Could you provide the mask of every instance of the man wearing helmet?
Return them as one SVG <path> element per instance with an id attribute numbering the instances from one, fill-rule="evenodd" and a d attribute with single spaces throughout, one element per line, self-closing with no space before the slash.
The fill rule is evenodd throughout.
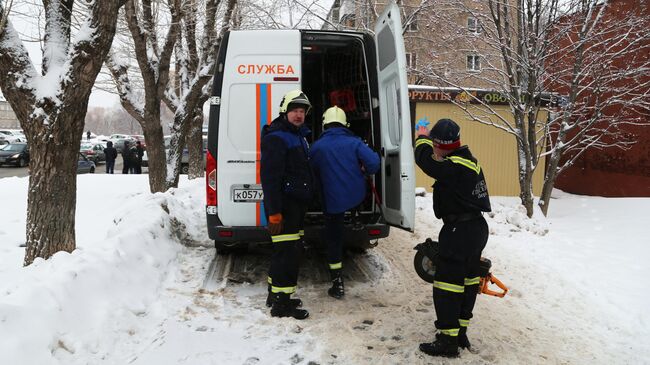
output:
<path id="1" fill-rule="evenodd" d="M 444 224 L 439 234 L 439 252 L 433 286 L 433 297 L 437 320 L 435 325 L 439 332 L 433 342 L 420 344 L 420 350 L 432 356 L 441 356 L 454 357 L 459 355 L 459 347 L 469 349 L 470 345 L 467 335 L 467 330 L 478 291 L 480 257 L 488 238 L 488 226 L 481 212 L 491 211 L 489 197 L 483 171 L 467 146 L 460 146 L 460 128 L 452 119 L 440 119 L 428 133 L 424 125 L 418 125 L 415 147 L 415 159 L 418 166 L 428 175 L 436 179 L 433 189 L 434 212 L 437 218 L 441 218 Z"/>
<path id="2" fill-rule="evenodd" d="M 267 227 L 272 239 L 273 250 L 268 280 L 270 290 L 266 305 L 271 306 L 271 316 L 276 317 L 291 317 L 304 320 L 309 314 L 307 310 L 299 309 L 302 303 L 299 299 L 291 299 L 290 295 L 296 292 L 298 272 L 298 260 L 301 242 L 300 234 L 307 206 L 312 198 L 312 176 L 308 161 L 308 144 L 305 138 L 311 132 L 304 125 L 305 118 L 311 107 L 308 97 L 300 90 L 295 90 L 286 94 L 281 101 L 279 116 L 269 125 L 263 127 L 261 135 L 261 162 L 260 175 L 264 196 L 264 208 L 268 223 Z"/>
<path id="3" fill-rule="evenodd" d="M 328 260 L 332 286 L 327 292 L 331 296 L 340 300 L 344 295 L 344 286 L 342 274 L 343 220 L 345 212 L 359 205 L 366 196 L 364 174 L 375 174 L 379 169 L 380 165 L 379 156 L 348 128 L 345 112 L 337 106 L 333 106 L 325 111 L 322 122 L 324 131 L 318 140 L 310 151 L 310 163 L 322 189 L 323 210 L 325 219 L 325 238 L 328 248 Z"/>

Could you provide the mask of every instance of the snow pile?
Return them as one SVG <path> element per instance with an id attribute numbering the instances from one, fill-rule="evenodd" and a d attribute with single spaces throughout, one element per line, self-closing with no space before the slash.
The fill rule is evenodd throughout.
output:
<path id="1" fill-rule="evenodd" d="M 517 205 L 516 199 L 512 198 L 505 202 L 492 202 L 492 211 L 486 214 L 492 224 L 490 224 L 490 234 L 495 235 L 510 235 L 515 232 L 527 231 L 536 235 L 543 236 L 547 234 L 549 230 L 548 224 L 544 218 L 540 210 L 535 206 L 536 211 L 533 218 L 528 218 L 525 207 L 521 205 Z"/>

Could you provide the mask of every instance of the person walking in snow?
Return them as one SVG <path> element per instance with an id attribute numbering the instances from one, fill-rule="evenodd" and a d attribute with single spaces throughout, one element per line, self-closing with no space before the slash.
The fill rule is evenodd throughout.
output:
<path id="1" fill-rule="evenodd" d="M 378 154 L 372 150 L 357 136 L 348 127 L 345 112 L 335 105 L 324 112 L 322 123 L 324 131 L 310 150 L 309 156 L 311 165 L 322 191 L 323 209 L 325 221 L 324 236 L 327 246 L 327 257 L 332 285 L 328 291 L 329 295 L 340 300 L 344 295 L 344 282 L 342 274 L 342 268 L 344 216 L 346 212 L 358 206 L 366 196 L 366 187 L 365 174 L 372 175 L 379 171 L 380 163 Z"/>
<path id="2" fill-rule="evenodd" d="M 312 175 L 308 161 L 308 143 L 305 138 L 311 133 L 304 124 L 305 118 L 311 107 L 308 97 L 300 90 L 294 90 L 284 95 L 280 105 L 279 116 L 269 125 L 263 127 L 261 135 L 261 160 L 260 175 L 264 198 L 264 206 L 267 222 L 267 228 L 271 236 L 273 250 L 268 281 L 270 289 L 266 304 L 271 306 L 271 317 L 291 317 L 302 320 L 308 317 L 309 311 L 297 308 L 303 305 L 301 299 L 291 299 L 290 296 L 296 292 L 299 263 L 299 254 L 302 248 L 301 232 L 307 207 L 312 198 Z"/>
<path id="3" fill-rule="evenodd" d="M 489 196 L 482 168 L 467 146 L 460 146 L 460 128 L 452 119 L 440 119 L 429 132 L 424 125 L 418 125 L 416 132 L 418 136 L 415 143 L 415 159 L 418 166 L 428 175 L 436 180 L 433 186 L 433 205 L 435 216 L 443 220 L 444 224 L 439 234 L 439 252 L 433 286 L 433 299 L 437 319 L 434 324 L 439 331 L 433 342 L 420 344 L 419 349 L 429 355 L 455 357 L 459 355 L 459 347 L 469 349 L 470 345 L 467 335 L 467 331 L 478 292 L 480 259 L 482 251 L 486 245 L 489 233 L 487 224 L 481 213 L 491 211 Z"/>

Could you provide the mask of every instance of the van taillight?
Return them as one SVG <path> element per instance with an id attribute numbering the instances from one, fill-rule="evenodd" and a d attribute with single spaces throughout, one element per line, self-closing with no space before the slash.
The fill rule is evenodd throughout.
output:
<path id="1" fill-rule="evenodd" d="M 379 229 L 369 229 L 368 232 L 369 235 L 372 236 L 376 236 L 381 234 L 381 230 Z"/>
<path id="2" fill-rule="evenodd" d="M 217 175 L 216 168 L 217 166 L 216 161 L 209 150 L 208 150 L 206 154 L 206 206 L 217 206 Z"/>
<path id="3" fill-rule="evenodd" d="M 221 237 L 233 237 L 233 231 L 227 230 L 222 230 L 218 232 L 218 235 Z"/>

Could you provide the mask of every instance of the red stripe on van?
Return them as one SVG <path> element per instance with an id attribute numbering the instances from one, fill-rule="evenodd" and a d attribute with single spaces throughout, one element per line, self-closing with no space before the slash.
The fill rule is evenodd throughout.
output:
<path id="1" fill-rule="evenodd" d="M 274 81 L 288 81 L 295 82 L 299 81 L 299 78 L 297 77 L 274 77 Z"/>
<path id="2" fill-rule="evenodd" d="M 264 125 L 270 124 L 272 120 L 271 115 L 272 110 L 271 99 L 271 84 L 256 84 L 256 184 L 261 184 L 260 170 L 261 150 L 261 130 Z M 256 226 L 262 226 L 266 225 L 266 218 L 264 215 L 262 202 L 258 202 L 256 205 Z"/>
<path id="3" fill-rule="evenodd" d="M 256 184 L 261 184 L 260 171 L 261 147 L 261 125 L 260 121 L 261 115 L 261 90 L 262 84 L 256 84 L 256 121 L 255 119 L 256 128 Z M 261 226 L 261 209 L 259 201 L 256 205 L 256 226 Z"/>

